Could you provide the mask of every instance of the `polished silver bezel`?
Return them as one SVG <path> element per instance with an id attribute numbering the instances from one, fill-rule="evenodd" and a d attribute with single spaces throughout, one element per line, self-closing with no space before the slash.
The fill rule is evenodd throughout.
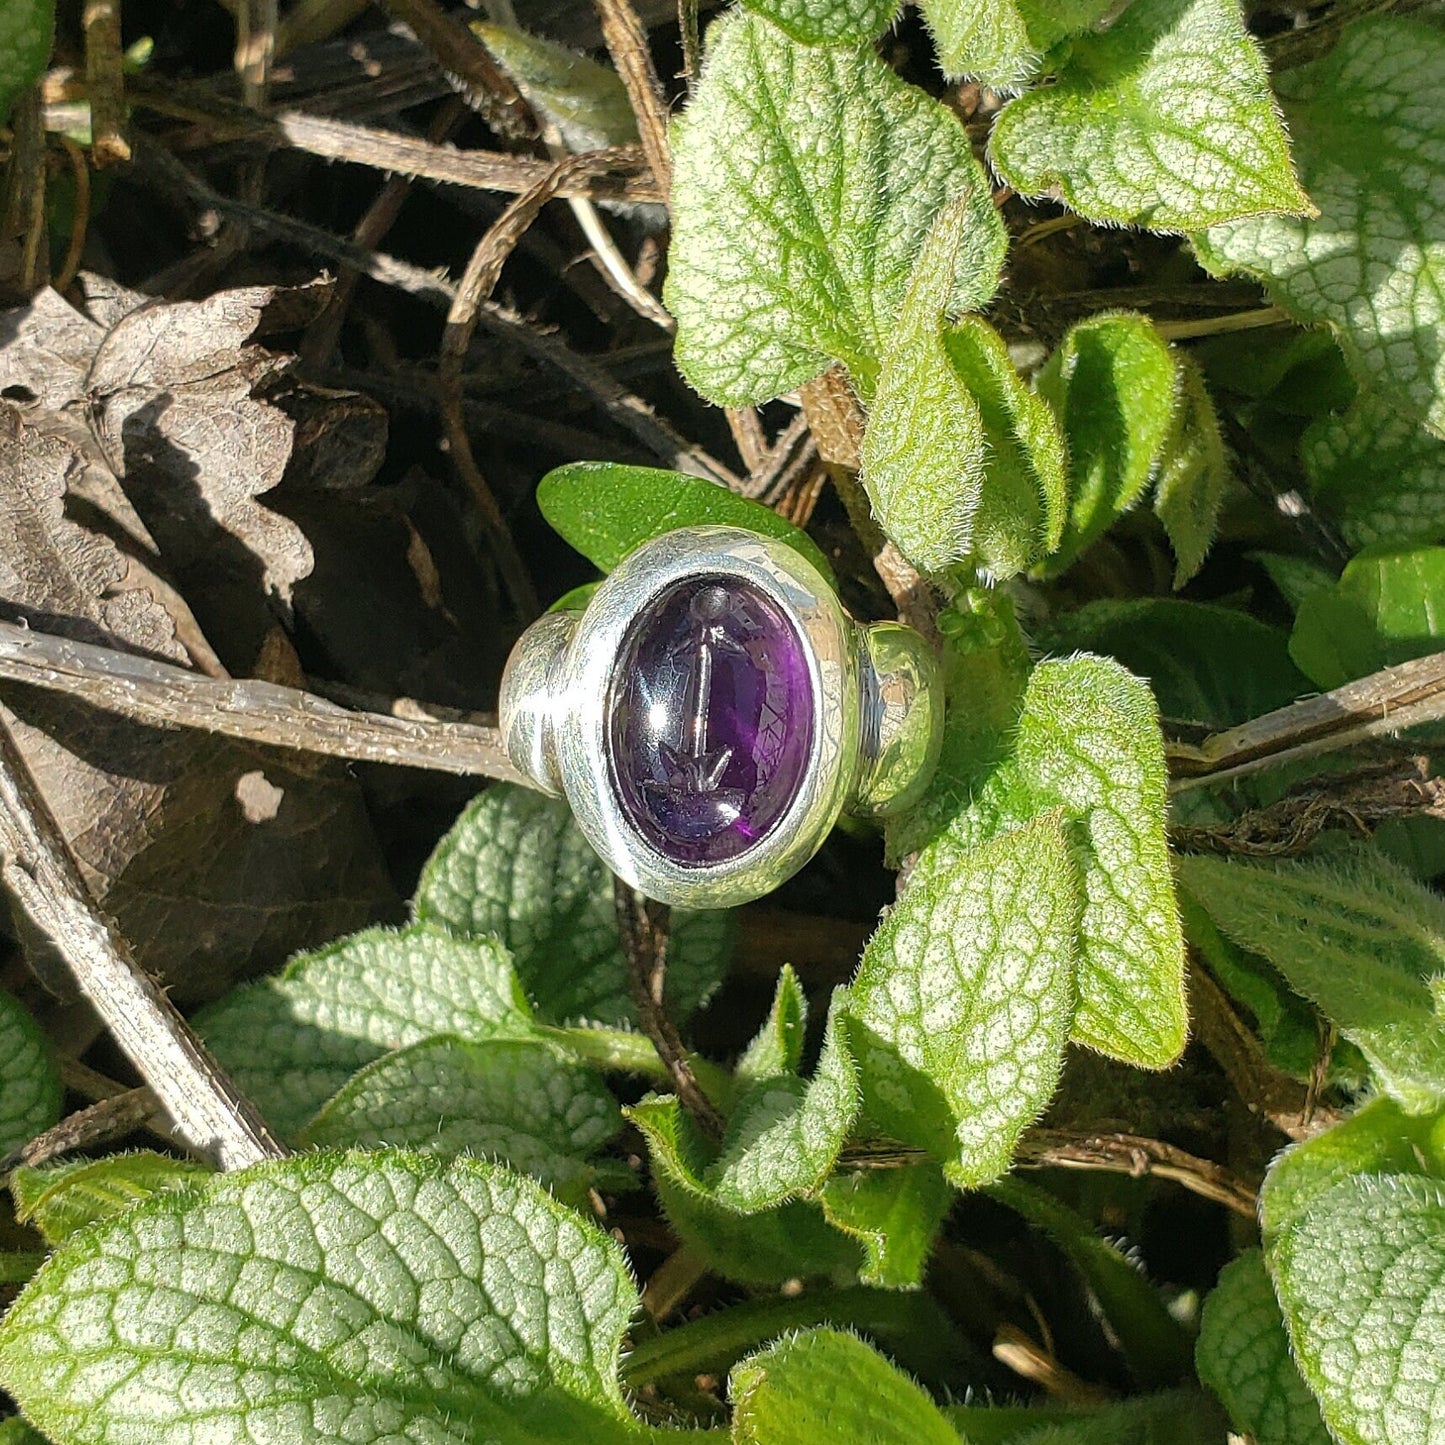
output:
<path id="1" fill-rule="evenodd" d="M 775 889 L 812 856 L 836 821 L 854 783 L 859 743 L 859 686 L 855 631 L 827 582 L 808 561 L 788 545 L 733 527 L 694 527 L 667 533 L 632 554 L 600 585 L 572 632 L 556 683 L 562 695 L 553 711 L 553 756 L 560 784 L 588 841 L 617 875 L 657 901 L 682 906 L 720 907 L 748 901 Z M 634 619 L 667 589 L 704 572 L 750 582 L 774 602 L 801 637 L 807 659 L 814 723 L 810 751 L 796 796 L 768 833 L 740 856 L 707 866 L 684 866 L 669 859 L 640 837 L 620 806 L 612 782 L 609 728 L 615 664 Z"/>

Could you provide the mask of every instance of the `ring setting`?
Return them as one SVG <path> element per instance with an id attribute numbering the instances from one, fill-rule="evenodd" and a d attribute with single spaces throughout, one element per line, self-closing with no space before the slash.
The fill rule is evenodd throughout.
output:
<path id="1" fill-rule="evenodd" d="M 855 624 L 815 565 L 785 543 L 735 527 L 677 528 L 636 549 L 600 584 L 583 611 L 551 612 L 530 626 L 515 645 L 503 677 L 500 704 L 502 736 L 512 762 L 545 793 L 565 796 L 584 835 L 615 874 L 659 902 L 696 908 L 734 906 L 774 890 L 813 856 L 843 811 L 876 818 L 906 809 L 921 796 L 936 763 L 942 732 L 941 692 L 934 655 L 919 633 L 895 623 Z"/>

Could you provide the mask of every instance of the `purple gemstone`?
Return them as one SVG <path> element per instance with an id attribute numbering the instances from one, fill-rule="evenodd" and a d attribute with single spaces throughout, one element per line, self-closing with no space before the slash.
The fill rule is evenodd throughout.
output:
<path id="1" fill-rule="evenodd" d="M 811 683 L 802 639 L 783 611 L 755 586 L 735 578 L 703 575 L 662 591 L 634 620 L 620 649 L 609 698 L 609 753 L 613 785 L 624 813 L 650 845 L 671 861 L 686 866 L 707 866 L 734 858 L 763 838 L 790 806 L 803 779 L 812 745 L 814 722 Z"/>

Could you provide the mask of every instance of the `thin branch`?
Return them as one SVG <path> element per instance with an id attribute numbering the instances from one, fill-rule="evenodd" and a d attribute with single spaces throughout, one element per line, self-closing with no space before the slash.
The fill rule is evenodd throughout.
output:
<path id="1" fill-rule="evenodd" d="M 646 32 L 629 0 L 594 0 L 607 48 L 628 95 L 637 123 L 643 149 L 664 199 L 670 194 L 671 166 L 664 95 L 648 46 Z"/>
<path id="2" fill-rule="evenodd" d="M 1165 747 L 1173 779 L 1170 789 L 1174 795 L 1196 787 L 1216 784 L 1274 766 L 1348 748 L 1369 739 L 1394 734 L 1408 728 L 1445 719 L 1445 651 L 1387 668 L 1324 694 L 1295 703 L 1208 738 L 1198 746 L 1174 741 Z"/>
<path id="3" fill-rule="evenodd" d="M 179 1132 L 194 1146 L 212 1155 L 227 1169 L 285 1156 L 286 1151 L 250 1104 L 225 1075 L 161 987 L 137 965 L 124 938 L 101 916 L 55 821 L 33 781 L 12 733 L 13 715 L 0 704 L 0 879 L 62 958 L 116 1040 L 176 1122 Z"/>
<path id="4" fill-rule="evenodd" d="M 678 16 L 683 65 L 682 75 L 686 82 L 689 98 L 693 92 L 700 73 L 702 53 L 699 29 L 699 0 L 678 0 Z"/>
<path id="5" fill-rule="evenodd" d="M 0 1176 L 20 1166 L 37 1166 L 65 1154 L 106 1144 L 162 1121 L 166 1115 L 152 1088 L 140 1087 L 106 1098 L 71 1114 L 0 1161 Z"/>
<path id="6" fill-rule="evenodd" d="M 85 44 L 86 84 L 91 114 L 91 157 L 97 168 L 129 160 L 132 152 L 124 134 L 125 111 L 121 31 L 120 0 L 85 0 L 82 19 Z"/>
<path id="7" fill-rule="evenodd" d="M 153 727 L 188 727 L 268 745 L 319 754 L 530 784 L 509 762 L 497 730 L 468 723 L 409 719 L 344 709 L 308 693 L 264 681 L 212 679 L 177 666 L 0 622 L 0 678 L 64 693 L 89 704 Z"/>
<path id="8" fill-rule="evenodd" d="M 1294 857 L 1303 854 L 1323 830 L 1345 826 L 1368 838 L 1376 825 L 1390 818 L 1423 815 L 1445 818 L 1445 781 L 1432 775 L 1428 757 L 1416 756 L 1403 760 L 1393 759 L 1344 774 L 1333 774 L 1296 787 L 1268 807 L 1250 810 L 1225 826 L 1173 826 L 1169 832 L 1175 845 L 1183 850 L 1255 857 Z"/>
<path id="9" fill-rule="evenodd" d="M 647 1035 L 667 1069 L 681 1104 L 710 1136 L 721 1137 L 723 1119 L 699 1085 L 681 1039 L 666 1012 L 664 998 L 670 915 L 669 908 L 638 896 L 622 879 L 614 879 L 614 903 L 620 940 L 629 965 L 629 983 L 643 1033 Z"/>

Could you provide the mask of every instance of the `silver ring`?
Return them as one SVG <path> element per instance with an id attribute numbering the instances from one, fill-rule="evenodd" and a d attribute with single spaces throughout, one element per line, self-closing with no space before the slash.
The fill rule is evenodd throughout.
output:
<path id="1" fill-rule="evenodd" d="M 696 908 L 732 906 L 762 896 L 789 878 L 817 851 L 842 811 L 876 817 L 903 810 L 920 797 L 936 764 L 942 735 L 942 703 L 935 656 L 919 633 L 896 623 L 855 624 L 818 570 L 789 545 L 741 529 L 709 526 L 674 530 L 633 551 L 599 586 L 582 612 L 550 612 L 525 631 L 508 660 L 501 687 L 500 722 L 509 757 L 543 792 L 565 796 L 590 844 L 617 875 L 659 902 Z"/>

